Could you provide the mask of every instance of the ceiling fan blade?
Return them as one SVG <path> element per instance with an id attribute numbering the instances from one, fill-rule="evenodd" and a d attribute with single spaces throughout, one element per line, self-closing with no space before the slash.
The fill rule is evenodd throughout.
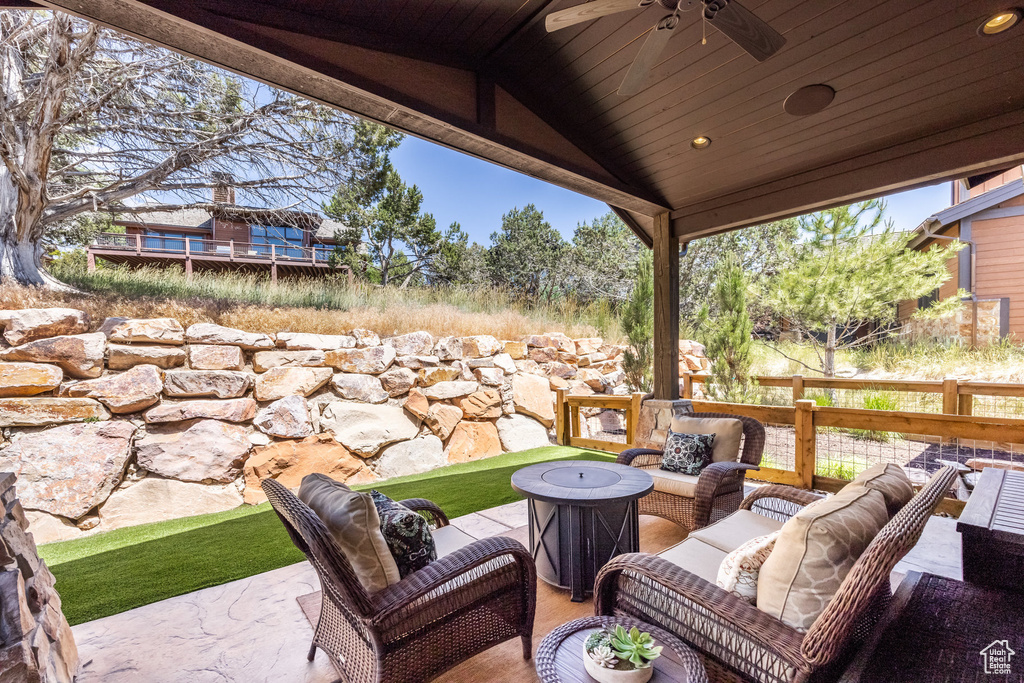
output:
<path id="1" fill-rule="evenodd" d="M 711 24 L 757 60 L 763 62 L 777 52 L 786 42 L 785 38 L 751 12 L 734 0 L 712 0 L 705 5 L 705 16 Z"/>
<path id="2" fill-rule="evenodd" d="M 632 63 L 618 90 L 619 96 L 628 96 L 636 94 L 642 89 L 648 73 L 653 67 L 672 35 L 673 30 L 678 24 L 678 14 L 673 14 L 665 17 L 652 29 L 639 52 Z"/>
<path id="3" fill-rule="evenodd" d="M 647 6 L 652 1 L 636 0 L 595 0 L 591 2 L 586 2 L 577 6 L 549 14 L 545 19 L 545 29 L 550 32 L 607 15 Z"/>

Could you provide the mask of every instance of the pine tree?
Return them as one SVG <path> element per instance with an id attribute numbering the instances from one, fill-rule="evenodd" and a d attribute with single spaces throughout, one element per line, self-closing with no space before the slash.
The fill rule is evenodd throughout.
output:
<path id="1" fill-rule="evenodd" d="M 749 384 L 749 373 L 751 365 L 752 335 L 753 324 L 748 311 L 747 291 L 749 284 L 745 271 L 736 255 L 729 255 L 723 263 L 724 271 L 717 280 L 713 289 L 712 298 L 718 313 L 708 327 L 708 332 L 705 336 L 707 356 L 713 360 L 711 379 L 706 385 L 709 395 L 715 400 L 731 402 L 745 402 Z"/>
<path id="2" fill-rule="evenodd" d="M 814 346 L 819 362 L 817 367 L 791 357 L 796 362 L 827 377 L 835 376 L 835 351 L 871 343 L 890 333 L 898 326 L 897 306 L 900 301 L 916 299 L 934 291 L 951 276 L 946 263 L 964 244 L 956 241 L 945 247 L 920 251 L 907 248 L 913 234 L 896 232 L 891 222 L 884 220 L 885 203 L 879 199 L 832 209 L 802 217 L 800 223 L 802 239 L 790 247 L 790 264 L 767 281 L 763 294 L 764 303 Z"/>
<path id="3" fill-rule="evenodd" d="M 653 256 L 651 250 L 644 250 L 637 262 L 633 289 L 623 309 L 622 325 L 629 341 L 629 346 L 624 353 L 623 367 L 628 383 L 634 391 L 651 391 L 653 384 L 653 336 L 654 324 L 653 301 L 654 296 L 653 273 Z"/>

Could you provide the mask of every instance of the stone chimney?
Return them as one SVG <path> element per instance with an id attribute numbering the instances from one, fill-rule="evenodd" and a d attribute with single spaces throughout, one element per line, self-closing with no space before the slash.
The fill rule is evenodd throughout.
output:
<path id="1" fill-rule="evenodd" d="M 233 177 L 229 174 L 221 172 L 214 172 L 212 175 L 215 184 L 212 190 L 212 201 L 215 203 L 235 204 L 235 189 L 233 186 Z"/>

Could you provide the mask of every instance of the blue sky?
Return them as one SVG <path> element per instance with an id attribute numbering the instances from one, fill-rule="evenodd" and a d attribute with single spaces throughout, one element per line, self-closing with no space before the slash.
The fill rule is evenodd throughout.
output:
<path id="1" fill-rule="evenodd" d="M 406 183 L 418 185 L 424 195 L 424 210 L 432 213 L 440 227 L 445 228 L 453 221 L 458 221 L 472 240 L 487 246 L 490 234 L 499 228 L 502 215 L 512 208 L 534 203 L 549 222 L 566 237 L 570 238 L 577 223 L 590 220 L 607 212 L 607 206 L 603 203 L 559 187 L 408 135 L 399 148 L 392 153 L 392 161 Z M 888 199 L 888 214 L 900 230 L 913 229 L 926 217 L 950 204 L 949 183 L 940 184 L 892 195 Z"/>

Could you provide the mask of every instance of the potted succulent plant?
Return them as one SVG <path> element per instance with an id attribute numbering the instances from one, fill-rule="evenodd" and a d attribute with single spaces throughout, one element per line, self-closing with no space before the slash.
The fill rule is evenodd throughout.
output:
<path id="1" fill-rule="evenodd" d="M 628 630 L 619 625 L 592 632 L 584 642 L 584 665 L 588 674 L 600 683 L 647 683 L 654 673 L 650 662 L 660 656 L 662 647 L 656 645 L 651 635 L 634 627 Z"/>

